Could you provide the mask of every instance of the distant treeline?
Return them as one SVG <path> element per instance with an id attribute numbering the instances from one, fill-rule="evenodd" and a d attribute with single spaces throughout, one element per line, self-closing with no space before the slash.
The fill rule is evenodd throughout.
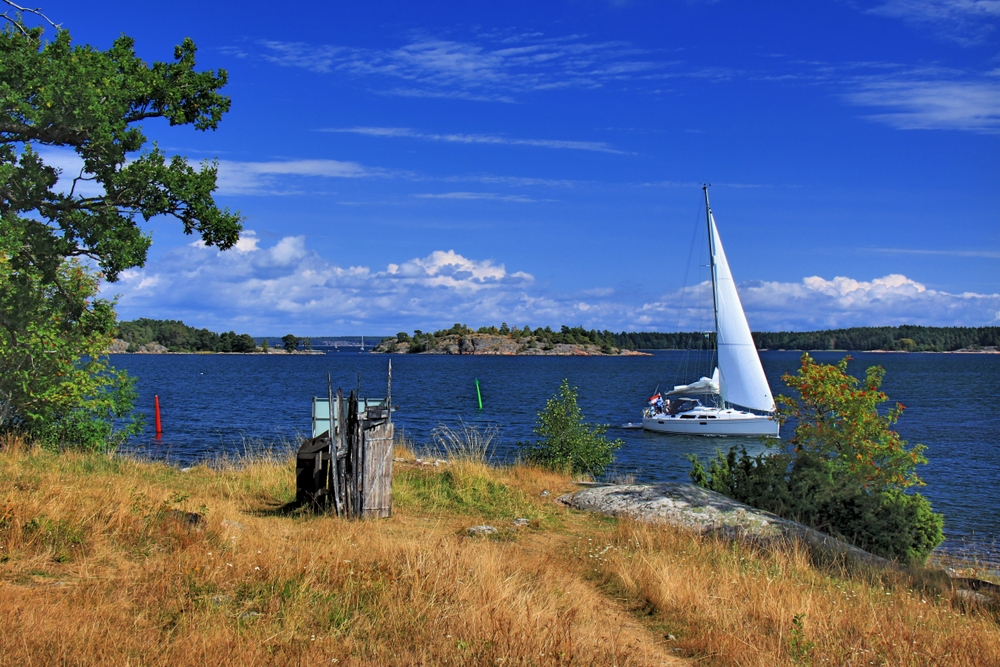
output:
<path id="1" fill-rule="evenodd" d="M 118 323 L 119 337 L 129 343 L 129 349 L 133 350 L 144 344 L 155 342 L 166 347 L 170 352 L 231 352 L 248 353 L 257 351 L 256 341 L 248 334 L 237 334 L 232 331 L 219 334 L 203 328 L 199 329 L 185 325 L 182 321 L 170 320 L 158 320 L 142 318 Z"/>
<path id="2" fill-rule="evenodd" d="M 871 350 L 933 351 L 937 352 L 1000 346 L 1000 327 L 932 327 L 905 325 L 896 327 L 864 327 L 806 332 L 753 332 L 753 338 L 758 349 L 830 350 L 834 349 L 864 351 Z M 697 349 L 714 346 L 716 335 L 700 333 L 658 333 L 654 332 L 634 333 L 614 334 L 614 345 L 626 349 Z"/>
<path id="3" fill-rule="evenodd" d="M 715 333 L 689 332 L 663 333 L 655 332 L 623 332 L 618 334 L 613 334 L 613 344 L 622 349 L 632 350 L 643 349 L 647 350 L 654 349 L 711 349 L 715 344 Z"/>
<path id="4" fill-rule="evenodd" d="M 949 351 L 1000 346 L 1000 327 L 932 327 L 905 325 L 897 327 L 864 327 L 806 332 L 756 332 L 752 334 L 758 349 L 854 350 Z M 715 334 L 700 332 L 624 332 L 618 333 L 563 325 L 557 332 L 551 328 L 510 327 L 504 322 L 500 327 L 490 326 L 474 330 L 463 324 L 455 324 L 452 328 L 429 333 L 416 329 L 412 335 L 402 332 L 395 337 L 396 341 L 410 343 L 410 352 L 417 352 L 434 347 L 437 340 L 449 335 L 462 335 L 476 333 L 509 336 L 515 339 L 527 338 L 544 347 L 560 344 L 595 344 L 607 352 L 614 348 L 630 350 L 641 349 L 709 349 L 715 346 Z M 254 338 L 247 334 L 237 334 L 232 331 L 221 334 L 188 326 L 181 321 L 143 318 L 119 323 L 119 337 L 129 343 L 130 350 L 151 342 L 157 342 L 173 352 L 253 352 L 258 350 Z M 297 344 L 309 339 L 296 339 Z"/>

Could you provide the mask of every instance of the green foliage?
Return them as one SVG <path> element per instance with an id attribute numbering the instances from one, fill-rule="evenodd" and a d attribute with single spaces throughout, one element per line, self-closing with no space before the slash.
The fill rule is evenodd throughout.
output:
<path id="1" fill-rule="evenodd" d="M 182 321 L 141 318 L 136 320 L 122 322 L 118 323 L 118 336 L 129 344 L 129 350 L 135 350 L 141 345 L 156 342 L 166 347 L 170 352 L 227 352 L 250 353 L 255 352 L 257 348 L 255 341 L 249 334 L 237 334 L 231 331 L 218 334 L 204 328 L 198 329 L 185 325 Z"/>
<path id="2" fill-rule="evenodd" d="M 51 447 L 113 448 L 139 427 L 126 419 L 136 395 L 128 376 L 110 369 L 104 356 L 114 331 L 114 304 L 96 297 L 99 277 L 76 260 L 87 256 L 103 271 L 103 279 L 113 283 L 124 270 L 144 264 L 151 238 L 136 223 L 162 214 L 179 219 L 186 234 L 198 233 L 204 243 L 226 249 L 235 245 L 241 230 L 240 215 L 217 207 L 211 195 L 216 187 L 217 164 L 205 163 L 198 170 L 180 156 L 167 157 L 156 145 L 148 148 L 140 123 L 161 118 L 173 125 L 192 125 L 199 130 L 214 129 L 231 101 L 217 92 L 226 82 L 225 71 L 195 72 L 195 45 L 188 38 L 175 48 L 173 62 L 148 65 L 135 55 L 133 40 L 123 35 L 106 51 L 72 43 L 69 32 L 60 28 L 52 41 L 43 40 L 43 29 L 29 27 L 19 18 L 8 18 L 0 39 L 0 430 L 19 430 Z M 45 163 L 42 155 L 51 147 L 71 149 L 84 165 L 67 189 L 57 185 L 61 170 Z M 232 344 L 243 344 L 234 334 Z"/>
<path id="3" fill-rule="evenodd" d="M 100 278 L 76 262 L 64 262 L 51 280 L 45 280 L 39 270 L 10 271 L 10 255 L 0 245 L 0 432 L 18 431 L 50 447 L 111 450 L 142 428 L 141 424 L 127 419 L 136 398 L 133 380 L 123 372 L 116 372 L 108 366 L 105 354 L 115 328 L 113 303 L 96 297 Z"/>
<path id="4" fill-rule="evenodd" d="M 512 327 L 505 322 L 498 328 L 494 326 L 484 326 L 477 329 L 474 333 L 507 336 L 531 348 L 541 347 L 546 350 L 552 350 L 556 344 L 598 345 L 604 354 L 616 354 L 620 351 L 614 334 L 608 331 L 587 330 L 581 327 L 562 326 L 559 332 L 555 332 L 549 327 L 532 330 L 527 326 L 522 328 Z M 456 323 L 452 328 L 437 331 L 433 334 L 425 334 L 419 330 L 415 331 L 412 338 L 403 331 L 395 336 L 396 343 L 411 342 L 408 352 L 417 353 L 432 349 L 437 343 L 437 339 L 455 335 L 465 336 L 473 333 L 472 329 L 463 324 Z M 392 346 L 387 341 L 386 346 Z"/>
<path id="5" fill-rule="evenodd" d="M 806 613 L 800 613 L 793 616 L 792 626 L 789 632 L 788 639 L 788 644 L 789 652 L 793 660 L 796 664 L 800 664 L 809 659 L 815 647 L 814 642 L 805 640 L 805 632 L 804 621 L 806 617 Z"/>
<path id="6" fill-rule="evenodd" d="M 42 41 L 43 29 L 8 25 L 0 33 L 0 131 L 0 190 L 4 193 L 0 235 L 18 235 L 21 242 L 9 259 L 14 271 L 33 265 L 48 281 L 54 278 L 64 257 L 89 256 L 97 262 L 110 282 L 124 270 L 144 263 L 151 238 L 136 225 L 136 217 L 172 216 L 181 221 L 186 234 L 197 232 L 205 243 L 224 249 L 234 246 L 241 230 L 240 215 L 217 208 L 211 195 L 216 187 L 217 164 L 205 162 L 199 171 L 180 156 L 167 157 L 156 145 L 146 149 L 147 140 L 139 123 L 160 117 L 172 125 L 192 125 L 199 130 L 215 129 L 231 100 L 217 92 L 228 80 L 225 71 L 195 72 L 195 44 L 187 38 L 174 50 L 174 61 L 147 64 L 135 55 L 133 39 L 121 35 L 107 51 L 72 43 L 69 31 L 59 30 L 52 41 Z M 73 189 L 68 193 L 57 190 L 58 169 L 45 164 L 37 148 L 69 147 L 83 160 L 84 173 L 74 174 Z M 102 195 L 85 195 L 77 192 L 81 180 L 101 187 Z"/>
<path id="7" fill-rule="evenodd" d="M 426 334 L 420 330 L 415 330 L 412 338 L 412 342 L 409 348 L 409 353 L 419 353 L 432 348 L 435 343 L 435 337 L 431 334 Z"/>
<path id="8" fill-rule="evenodd" d="M 433 338 L 442 338 L 453 335 L 462 336 L 473 333 L 472 329 L 461 323 L 456 323 L 449 329 L 439 330 L 433 333 Z M 402 342 L 401 340 L 397 338 L 398 342 Z"/>
<path id="9" fill-rule="evenodd" d="M 285 350 L 290 353 L 295 351 L 302 339 L 291 334 L 287 334 L 281 338 Z"/>
<path id="10" fill-rule="evenodd" d="M 599 477 L 614 460 L 614 452 L 624 444 L 622 440 L 608 440 L 605 436 L 607 425 L 590 425 L 584 422 L 584 417 L 577 403 L 578 391 L 564 379 L 556 395 L 549 399 L 544 410 L 538 414 L 534 432 L 540 439 L 533 443 L 519 443 L 526 461 L 552 469 L 586 474 Z"/>
<path id="11" fill-rule="evenodd" d="M 869 367 L 862 382 L 846 373 L 849 357 L 834 365 L 818 364 L 806 353 L 798 375 L 787 374 L 782 378 L 800 397 L 779 396 L 781 422 L 795 419 L 797 429 L 787 448 L 751 456 L 744 449 L 738 454 L 734 446 L 725 456 L 720 452 L 706 467 L 693 455 L 691 477 L 696 484 L 844 539 L 875 554 L 903 561 L 922 561 L 943 539 L 943 517 L 933 512 L 925 497 L 908 491 L 923 484 L 916 472 L 916 466 L 926 462 L 923 445 L 908 446 L 892 428 L 905 408 L 900 403 L 880 414 L 879 407 L 888 397 L 879 389 L 885 372 L 881 367 Z"/>
<path id="12" fill-rule="evenodd" d="M 893 350 L 916 351 L 951 351 L 968 348 L 973 349 L 1000 345 L 1000 327 L 933 327 L 906 325 L 895 327 L 865 327 L 807 332 L 753 332 L 755 345 L 760 349 L 824 350 Z M 624 349 L 715 349 L 714 335 L 697 332 L 677 333 L 642 332 L 623 332 L 612 336 L 614 346 Z"/>

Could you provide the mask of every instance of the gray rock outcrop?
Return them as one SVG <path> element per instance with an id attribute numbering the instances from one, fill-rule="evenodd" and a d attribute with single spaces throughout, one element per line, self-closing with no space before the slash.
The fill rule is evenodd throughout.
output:
<path id="1" fill-rule="evenodd" d="M 897 567 L 892 562 L 801 524 L 735 501 L 723 495 L 691 484 L 675 483 L 611 485 L 593 487 L 560 497 L 559 501 L 573 508 L 614 516 L 628 517 L 647 522 L 660 522 L 693 530 L 700 533 L 710 533 L 733 539 L 743 539 L 764 543 L 797 541 L 826 556 L 842 557 L 851 562 L 880 569 Z"/>

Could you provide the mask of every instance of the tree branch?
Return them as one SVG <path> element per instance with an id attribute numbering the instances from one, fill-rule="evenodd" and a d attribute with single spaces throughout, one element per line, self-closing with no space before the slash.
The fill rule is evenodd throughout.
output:
<path id="1" fill-rule="evenodd" d="M 42 13 L 40 8 L 33 9 L 20 6 L 10 0 L 2 0 L 3 3 L 13 8 L 20 13 L 28 13 L 33 14 L 41 18 L 57 30 L 61 30 L 61 24 L 57 24 Z M 16 19 L 8 15 L 7 10 L 0 15 L 0 17 L 9 22 L 19 30 L 23 35 L 27 36 L 28 32 L 21 21 L 19 15 Z"/>

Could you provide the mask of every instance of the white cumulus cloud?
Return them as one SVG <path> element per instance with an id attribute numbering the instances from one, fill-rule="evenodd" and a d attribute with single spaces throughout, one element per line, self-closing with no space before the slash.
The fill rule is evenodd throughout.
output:
<path id="1" fill-rule="evenodd" d="M 572 292 L 558 292 L 537 283 L 529 271 L 511 270 L 497 260 L 472 258 L 450 249 L 379 266 L 337 266 L 310 248 L 305 236 L 288 236 L 267 247 L 252 231 L 246 231 L 236 249 L 223 253 L 198 241 L 170 251 L 143 269 L 124 271 L 119 282 L 104 286 L 105 294 L 120 294 L 120 318 L 154 317 L 184 320 L 197 326 L 272 335 L 293 330 L 304 335 L 434 329 L 461 322 L 474 326 L 501 323 L 536 326 L 568 325 L 611 330 L 706 330 L 712 327 L 710 286 L 706 283 L 649 297 L 631 290 L 622 291 L 606 286 L 592 286 Z M 752 329 L 757 330 L 793 330 L 906 324 L 980 326 L 1000 323 L 1000 294 L 952 293 L 936 290 L 903 275 L 892 274 L 872 279 L 810 276 L 796 282 L 750 281 L 738 288 Z"/>

